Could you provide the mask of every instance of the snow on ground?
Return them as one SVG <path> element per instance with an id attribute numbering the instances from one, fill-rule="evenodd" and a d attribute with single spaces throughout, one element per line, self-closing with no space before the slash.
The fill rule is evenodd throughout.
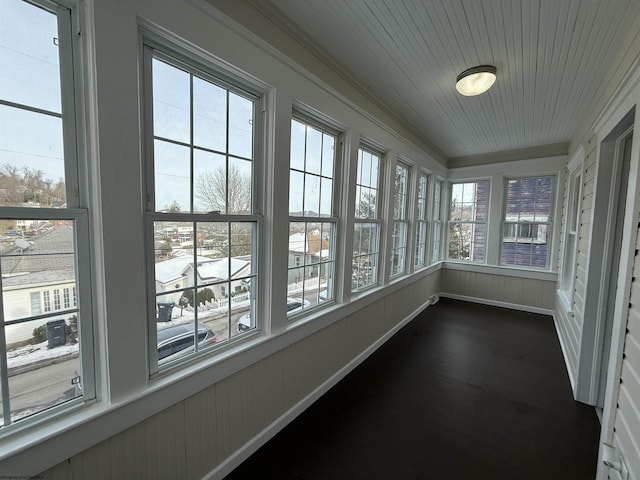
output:
<path id="1" fill-rule="evenodd" d="M 65 345 L 56 347 L 51 349 L 47 348 L 48 342 L 46 341 L 33 345 L 29 345 L 13 350 L 7 352 L 8 369 L 59 357 L 79 353 L 79 344 Z"/>

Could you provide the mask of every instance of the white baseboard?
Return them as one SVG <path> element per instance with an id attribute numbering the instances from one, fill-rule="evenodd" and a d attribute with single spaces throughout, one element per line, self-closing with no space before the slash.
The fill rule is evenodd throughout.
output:
<path id="1" fill-rule="evenodd" d="M 558 313 L 554 311 L 553 315 L 554 325 L 561 349 L 565 366 L 569 379 L 572 391 L 575 397 L 576 386 L 575 381 L 575 377 L 572 366 L 569 364 L 568 348 L 566 344 L 564 336 L 561 333 L 560 325 L 558 321 Z"/>
<path id="2" fill-rule="evenodd" d="M 225 460 L 212 471 L 201 479 L 203 480 L 221 480 L 238 466 L 323 395 L 365 360 L 396 333 L 425 309 L 432 304 L 433 295 L 429 300 L 419 307 L 347 364 L 303 399 L 288 410 L 251 440 Z"/>
<path id="3" fill-rule="evenodd" d="M 540 314 L 549 315 L 553 315 L 554 311 L 550 309 L 545 309 L 543 308 L 498 301 L 482 298 L 441 292 L 439 297 L 461 300 L 476 303 L 492 306 L 500 307 Z"/>

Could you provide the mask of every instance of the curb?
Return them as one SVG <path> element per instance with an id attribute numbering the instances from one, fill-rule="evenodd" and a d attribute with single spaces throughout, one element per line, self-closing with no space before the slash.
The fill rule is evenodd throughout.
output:
<path id="1" fill-rule="evenodd" d="M 79 353 L 71 353 L 73 354 L 62 355 L 62 356 L 45 359 L 35 362 L 24 365 L 8 368 L 8 377 L 25 373 L 47 366 L 63 362 L 75 358 L 79 357 Z"/>

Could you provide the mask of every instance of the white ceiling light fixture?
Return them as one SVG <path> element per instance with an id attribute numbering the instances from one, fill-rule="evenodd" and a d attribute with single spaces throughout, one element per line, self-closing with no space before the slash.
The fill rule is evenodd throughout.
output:
<path id="1" fill-rule="evenodd" d="M 479 95 L 489 90 L 496 80 L 496 67 L 489 65 L 483 65 L 471 68 L 464 71 L 457 76 L 456 84 L 456 88 L 459 93 L 465 96 L 472 96 Z"/>

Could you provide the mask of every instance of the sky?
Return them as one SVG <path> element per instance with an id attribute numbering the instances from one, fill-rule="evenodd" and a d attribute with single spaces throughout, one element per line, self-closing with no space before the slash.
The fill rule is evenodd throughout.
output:
<path id="1" fill-rule="evenodd" d="M 0 42 L 0 100 L 29 106 L 59 115 L 61 111 L 60 82 L 57 39 L 58 35 L 56 15 L 18 0 L 0 0 Z M 45 177 L 54 183 L 64 176 L 62 128 L 61 119 L 55 116 L 27 111 L 0 104 L 0 167 L 6 165 L 42 170 Z M 25 20 L 15 21 L 16 16 Z"/>

